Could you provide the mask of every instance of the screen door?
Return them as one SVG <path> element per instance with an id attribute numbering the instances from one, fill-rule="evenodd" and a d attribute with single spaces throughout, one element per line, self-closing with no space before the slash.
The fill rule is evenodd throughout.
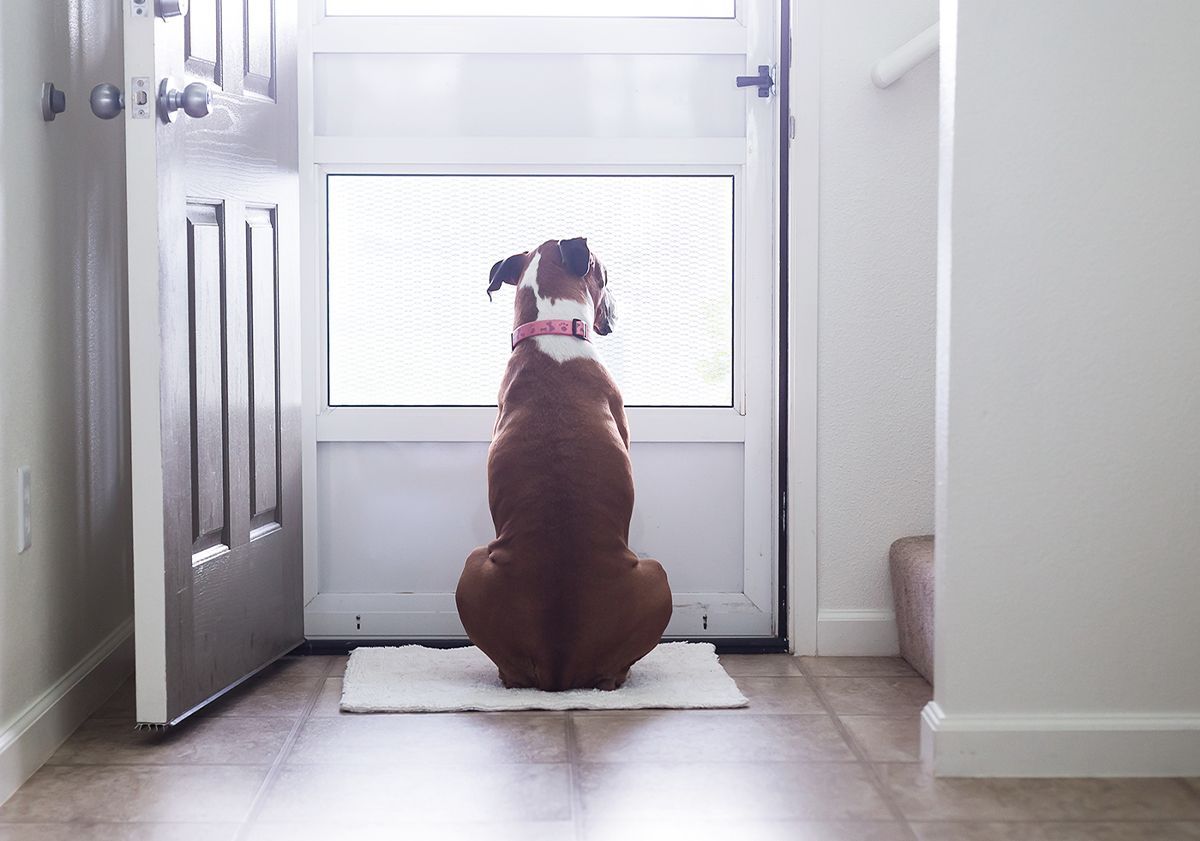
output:
<path id="1" fill-rule="evenodd" d="M 452 595 L 467 552 L 495 536 L 487 504 L 486 459 L 512 327 L 512 289 L 485 295 L 491 264 L 549 239 L 584 236 L 607 268 L 619 309 L 614 333 L 594 341 L 623 393 L 629 417 L 637 498 L 629 543 L 635 552 L 662 560 L 676 600 L 668 637 L 767 638 L 777 634 L 776 293 L 777 101 L 770 88 L 735 82 L 776 62 L 775 4 L 755 0 L 646 0 L 619 2 L 328 0 L 315 12 L 309 47 L 310 114 L 314 135 L 304 174 L 314 208 L 312 310 L 306 329 L 312 402 L 309 568 L 305 628 L 310 639 L 462 638 Z"/>

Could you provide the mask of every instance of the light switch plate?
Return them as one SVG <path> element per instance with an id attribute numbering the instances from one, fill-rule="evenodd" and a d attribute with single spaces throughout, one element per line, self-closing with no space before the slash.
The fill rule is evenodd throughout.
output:
<path id="1" fill-rule="evenodd" d="M 31 467 L 23 466 L 17 470 L 17 500 L 18 506 L 17 529 L 17 552 L 22 553 L 30 548 L 32 543 L 31 498 Z"/>

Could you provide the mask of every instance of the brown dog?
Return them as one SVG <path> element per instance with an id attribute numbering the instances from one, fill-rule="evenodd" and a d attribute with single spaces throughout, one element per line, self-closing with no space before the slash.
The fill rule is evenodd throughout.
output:
<path id="1" fill-rule="evenodd" d="M 499 411 L 488 459 L 489 501 L 497 537 L 469 555 L 455 594 L 460 618 L 471 640 L 497 664 L 504 685 L 556 691 L 578 688 L 616 689 L 623 684 L 632 665 L 657 645 L 672 613 L 672 599 L 665 572 L 657 561 L 637 558 L 627 544 L 634 497 L 627 424 L 621 395 L 590 343 L 591 330 L 603 336 L 611 332 L 614 310 L 605 270 L 582 238 L 549 242 L 495 264 L 490 275 L 489 296 L 506 283 L 516 286 L 513 350 L 499 393 Z"/>

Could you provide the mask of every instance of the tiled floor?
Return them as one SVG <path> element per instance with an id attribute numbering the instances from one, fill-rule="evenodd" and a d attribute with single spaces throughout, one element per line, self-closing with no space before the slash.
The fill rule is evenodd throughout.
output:
<path id="1" fill-rule="evenodd" d="M 292 658 L 282 663 L 195 719 L 164 735 L 134 732 L 131 686 L 118 693 L 1 809 L 0 841 L 247 841 L 442 839 L 557 841 L 611 839 L 778 841 L 1200 841 L 1200 780 L 933 780 L 918 764 L 918 711 L 930 696 L 929 686 L 900 661 L 887 658 L 799 658 L 771 655 L 721 658 L 751 701 L 749 709 L 724 711 L 601 712 L 363 716 L 338 713 L 343 657 Z"/>

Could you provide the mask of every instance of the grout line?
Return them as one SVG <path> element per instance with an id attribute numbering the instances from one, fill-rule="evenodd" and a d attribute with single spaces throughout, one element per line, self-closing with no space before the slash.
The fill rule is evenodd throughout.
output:
<path id="1" fill-rule="evenodd" d="M 833 721 L 836 728 L 866 771 L 872 783 L 895 820 L 899 823 L 912 841 L 919 841 L 915 831 L 892 795 L 889 787 L 885 784 L 874 763 L 869 760 L 864 749 L 862 749 L 836 713 L 816 681 L 807 674 L 808 684 L 822 706 Z"/>
<path id="2" fill-rule="evenodd" d="M 1176 777 L 1177 782 L 1189 793 L 1196 802 L 1200 803 L 1200 784 L 1194 785 L 1190 783 L 1188 778 L 1184 777 Z"/>
<path id="3" fill-rule="evenodd" d="M 574 828 L 574 834 L 576 841 L 584 841 L 584 828 L 581 789 L 580 788 L 579 769 L 580 756 L 574 723 L 575 717 L 573 711 L 567 709 L 565 718 L 568 767 L 568 779 L 570 790 L 570 801 L 571 815 Z"/>
<path id="4" fill-rule="evenodd" d="M 295 721 L 290 731 L 257 791 L 247 812 L 234 836 L 234 841 L 243 841 L 247 835 L 262 809 L 267 795 L 282 772 L 283 767 L 297 740 L 300 730 L 309 719 L 324 689 L 336 657 L 326 665 L 302 711 Z"/>

